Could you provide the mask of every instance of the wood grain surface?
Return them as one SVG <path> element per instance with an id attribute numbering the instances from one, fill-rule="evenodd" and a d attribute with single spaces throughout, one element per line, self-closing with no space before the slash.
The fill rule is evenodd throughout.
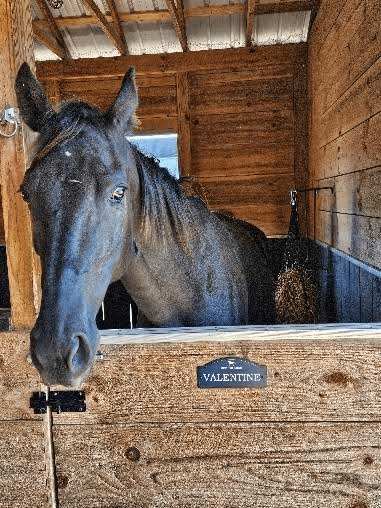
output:
<path id="1" fill-rule="evenodd" d="M 379 24 L 381 4 L 376 0 L 351 0 L 337 2 L 323 1 L 311 32 L 309 48 L 309 90 L 311 101 L 308 178 L 309 186 L 316 188 L 332 187 L 333 191 L 331 195 L 325 191 L 309 197 L 309 234 L 315 238 L 377 268 L 381 268 L 381 213 L 379 183 L 381 173 L 380 156 L 381 152 L 380 137 L 381 104 L 380 85 L 381 72 L 380 31 Z"/>
<path id="2" fill-rule="evenodd" d="M 381 499 L 381 458 L 379 437 L 381 424 L 283 423 L 222 423 L 204 424 L 131 425 L 57 426 L 54 431 L 59 499 L 61 508 L 129 507 L 226 508 L 262 507 L 266 508 L 313 507 L 348 508 L 363 507 L 376 508 Z"/>

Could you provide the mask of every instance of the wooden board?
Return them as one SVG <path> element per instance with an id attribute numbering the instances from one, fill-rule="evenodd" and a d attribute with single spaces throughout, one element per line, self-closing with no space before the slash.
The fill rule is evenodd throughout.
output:
<path id="1" fill-rule="evenodd" d="M 378 365 L 381 360 L 380 329 L 363 327 L 347 330 L 321 327 L 247 327 L 176 330 L 172 331 L 158 330 L 149 333 L 142 331 L 124 335 L 127 345 L 102 345 L 103 359 L 96 362 L 92 376 L 85 385 L 89 411 L 83 414 L 62 414 L 54 417 L 55 425 L 81 423 L 90 424 L 152 423 L 222 421 L 259 422 L 316 421 L 379 421 L 381 416 L 381 375 Z M 268 367 L 268 387 L 263 389 L 204 390 L 197 388 L 197 367 L 217 358 L 235 356 L 246 358 Z M 111 342 L 116 343 L 113 335 Z"/>
<path id="2" fill-rule="evenodd" d="M 316 170 L 320 180 L 323 178 L 328 178 L 362 171 L 366 172 L 367 168 L 375 168 L 381 166 L 381 113 L 380 111 L 344 134 L 323 146 L 319 150 Z"/>
<path id="3" fill-rule="evenodd" d="M 35 415 L 30 406 L 30 399 L 34 391 L 40 391 L 46 388 L 42 383 L 37 371 L 28 360 L 29 348 L 29 337 L 27 332 L 0 332 L 0 339 L 0 493 L 0 506 L 6 508 L 38 506 L 42 508 L 52 508 L 49 461 L 47 454 L 48 435 L 47 430 L 47 416 Z"/>
<path id="4" fill-rule="evenodd" d="M 44 428 L 41 422 L 8 422 L 0 421 L 0 506 L 4 508 L 28 508 L 32 507 L 51 508 L 45 460 L 45 437 Z"/>
<path id="5" fill-rule="evenodd" d="M 29 334 L 26 332 L 0 332 L 0 399 L 2 402 L 0 406 L 0 421 L 33 420 L 41 421 L 41 417 L 33 413 L 29 406 L 30 402 L 30 398 L 33 391 L 39 391 L 44 387 L 37 371 L 32 365 L 28 358 L 29 352 Z"/>
<path id="6" fill-rule="evenodd" d="M 315 220 L 315 238 L 349 254 L 354 257 L 377 268 L 381 268 L 381 222 L 379 218 L 368 217 L 364 216 L 339 214 L 330 212 L 320 211 Z"/>
<path id="7" fill-rule="evenodd" d="M 117 506 L 152 507 L 213 507 L 240 508 L 250 506 L 267 508 L 312 507 L 376 507 L 381 498 L 381 456 L 379 442 L 381 424 L 327 423 L 250 423 L 218 423 L 212 424 L 198 424 L 176 423 L 164 425 L 60 425 L 55 427 L 54 434 L 57 468 L 59 507 L 64 508 L 113 508 Z"/>
<path id="8" fill-rule="evenodd" d="M 61 61 L 47 61 L 38 63 L 37 68 L 39 79 L 44 80 L 56 79 L 60 81 L 68 79 L 80 79 L 94 77 L 105 79 L 109 77 L 123 76 L 128 66 L 135 66 L 139 74 L 157 74 L 162 75 L 170 73 L 198 71 L 203 70 L 221 70 L 225 72 L 234 71 L 251 71 L 259 67 L 270 67 L 287 62 L 293 62 L 297 60 L 305 48 L 305 44 L 286 44 L 282 45 L 257 47 L 254 52 L 247 48 L 230 49 L 218 51 L 200 51 L 184 53 L 170 53 L 158 55 L 144 55 L 98 59 L 84 59 Z"/>

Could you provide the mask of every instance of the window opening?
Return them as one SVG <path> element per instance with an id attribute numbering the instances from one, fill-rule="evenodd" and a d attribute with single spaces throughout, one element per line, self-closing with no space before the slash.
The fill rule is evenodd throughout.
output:
<path id="1" fill-rule="evenodd" d="M 160 162 L 160 166 L 167 168 L 171 175 L 178 179 L 179 177 L 178 162 L 177 139 L 177 133 L 171 133 L 169 134 L 137 135 L 126 137 L 129 141 L 137 146 L 140 151 L 147 155 L 153 156 Z"/>

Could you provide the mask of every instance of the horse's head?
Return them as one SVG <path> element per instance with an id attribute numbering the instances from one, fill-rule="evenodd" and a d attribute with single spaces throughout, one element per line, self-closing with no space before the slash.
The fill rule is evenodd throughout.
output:
<path id="1" fill-rule="evenodd" d="M 129 234 L 127 217 L 137 198 L 139 183 L 134 154 L 125 136 L 131 126 L 138 101 L 134 80 L 134 70 L 130 69 L 124 78 L 120 91 L 108 111 L 103 113 L 83 102 L 68 102 L 57 113 L 51 106 L 41 86 L 31 72 L 27 64 L 23 64 L 17 75 L 16 88 L 21 115 L 28 126 L 40 133 L 37 154 L 26 174 L 21 190 L 31 212 L 34 246 L 41 259 L 42 271 L 42 299 L 40 312 L 35 326 L 31 333 L 31 347 L 32 359 L 47 384 L 75 385 L 82 381 L 90 370 L 96 351 L 98 339 L 95 318 L 110 281 L 119 279 L 122 271 L 121 259 L 125 250 L 129 248 L 125 241 Z"/>

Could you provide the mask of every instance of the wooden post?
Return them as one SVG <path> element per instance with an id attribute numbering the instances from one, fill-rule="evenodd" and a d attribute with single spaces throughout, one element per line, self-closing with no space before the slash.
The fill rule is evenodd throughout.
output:
<path id="1" fill-rule="evenodd" d="M 191 137 L 190 118 L 189 95 L 188 72 L 179 72 L 177 75 L 177 98 L 178 120 L 178 144 L 179 160 L 180 176 L 191 175 Z"/>
<path id="2" fill-rule="evenodd" d="M 32 247 L 32 239 L 29 213 L 20 193 L 18 192 L 25 172 L 32 136 L 31 132 L 24 126 L 18 129 L 16 135 L 9 138 L 0 136 L 0 162 L 1 194 L 2 200 L 11 302 L 11 326 L 15 329 L 31 328 L 35 321 L 38 304 L 38 282 L 39 264 Z M 32 20 L 30 0 L 0 0 L 0 67 L 2 71 L 0 78 L 0 109 L 11 107 L 17 108 L 17 103 L 14 86 L 17 70 L 25 60 L 34 68 L 34 61 L 32 43 Z"/>

